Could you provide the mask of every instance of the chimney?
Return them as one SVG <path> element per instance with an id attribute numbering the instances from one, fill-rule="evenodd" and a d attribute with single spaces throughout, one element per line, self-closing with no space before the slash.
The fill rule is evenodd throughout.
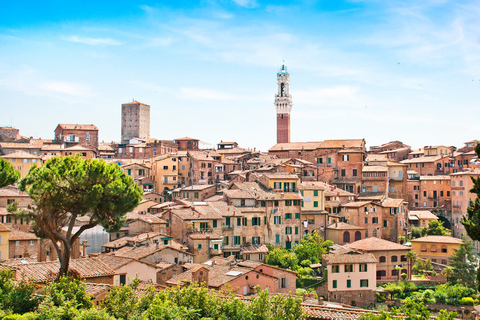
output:
<path id="1" fill-rule="evenodd" d="M 157 240 L 156 245 L 156 249 L 159 249 L 159 242 Z"/>
<path id="2" fill-rule="evenodd" d="M 323 297 L 319 297 L 318 300 L 318 305 L 323 305 L 324 303 L 324 298 Z"/>

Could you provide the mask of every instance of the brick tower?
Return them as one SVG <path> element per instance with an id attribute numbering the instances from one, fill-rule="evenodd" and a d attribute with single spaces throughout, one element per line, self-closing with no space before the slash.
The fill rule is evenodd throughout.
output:
<path id="1" fill-rule="evenodd" d="M 149 139 L 150 137 L 150 105 L 145 104 L 137 101 L 122 104 L 122 143 L 128 143 L 129 140 L 134 138 Z"/>
<path id="2" fill-rule="evenodd" d="M 277 74 L 278 92 L 275 96 L 275 103 L 277 118 L 277 143 L 290 143 L 290 115 L 292 107 L 292 97 L 289 93 L 289 74 L 285 65 L 282 65 L 281 69 L 279 70 Z"/>

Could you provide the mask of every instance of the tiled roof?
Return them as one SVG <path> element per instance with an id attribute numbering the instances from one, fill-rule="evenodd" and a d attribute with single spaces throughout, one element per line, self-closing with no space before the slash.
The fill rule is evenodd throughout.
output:
<path id="1" fill-rule="evenodd" d="M 256 245 L 253 245 L 241 248 L 244 254 L 259 253 L 268 253 L 269 251 L 266 245 L 264 244 L 260 244 Z"/>
<path id="2" fill-rule="evenodd" d="M 0 232 L 10 232 L 10 229 L 5 226 L 4 224 L 0 223 Z"/>
<path id="3" fill-rule="evenodd" d="M 386 198 L 381 203 L 381 204 L 383 207 L 394 208 L 398 207 L 404 203 L 405 201 L 404 199 L 400 199 Z"/>
<path id="4" fill-rule="evenodd" d="M 60 127 L 67 130 L 98 130 L 98 129 L 95 125 L 91 124 L 58 124 L 58 127 Z"/>
<path id="5" fill-rule="evenodd" d="M 328 264 L 351 263 L 377 263 L 375 256 L 371 253 L 370 253 L 347 252 L 349 253 L 333 254 L 327 254 L 323 256 L 323 257 L 327 263 Z"/>
<path id="6" fill-rule="evenodd" d="M 9 238 L 10 241 L 19 240 L 38 240 L 38 238 L 35 234 L 31 233 L 23 232 L 18 230 L 12 229 L 10 229 L 11 232 Z"/>
<path id="7" fill-rule="evenodd" d="M 385 195 L 385 193 L 383 192 L 362 192 L 357 195 L 357 200 L 369 201 L 373 201 L 377 200 L 378 201 L 382 199 Z"/>
<path id="8" fill-rule="evenodd" d="M 18 189 L 10 187 L 7 187 L 0 189 L 0 197 L 29 197 L 28 193 L 20 191 Z"/>
<path id="9" fill-rule="evenodd" d="M 439 156 L 424 156 L 416 158 L 409 159 L 401 161 L 399 162 L 403 164 L 417 163 L 421 163 L 434 162 L 441 159 L 442 158 L 446 156 L 437 155 Z"/>
<path id="10" fill-rule="evenodd" d="M 19 151 L 12 153 L 1 156 L 0 157 L 6 159 L 14 159 L 12 158 L 21 159 L 40 159 L 40 156 L 35 155 L 22 151 Z"/>
<path id="11" fill-rule="evenodd" d="M 176 141 L 185 140 L 190 140 L 201 141 L 198 139 L 196 139 L 188 137 L 184 137 L 182 138 L 173 139 Z"/>
<path id="12" fill-rule="evenodd" d="M 292 179 L 297 180 L 299 179 L 298 175 L 294 174 L 284 173 L 263 173 L 263 175 L 267 177 L 269 179 Z"/>
<path id="13" fill-rule="evenodd" d="M 349 202 L 341 205 L 343 206 L 341 207 L 352 208 L 359 208 L 369 204 L 373 202 L 370 201 L 357 201 L 353 202 Z"/>
<path id="14" fill-rule="evenodd" d="M 401 250 L 410 250 L 411 248 L 403 245 L 386 240 L 374 237 L 364 239 L 360 240 L 344 245 L 347 247 L 365 251 L 369 252 L 372 251 Z"/>
<path id="15" fill-rule="evenodd" d="M 323 320 L 337 320 L 342 319 L 351 320 L 355 320 L 360 318 L 362 314 L 369 313 L 378 314 L 378 311 L 367 310 L 363 309 L 355 308 L 349 308 L 341 306 L 337 307 L 333 307 L 322 305 L 308 304 L 302 303 L 302 307 L 308 319 Z"/>
<path id="16" fill-rule="evenodd" d="M 438 243 L 442 243 L 459 244 L 463 243 L 463 240 L 449 236 L 429 235 L 431 236 L 427 236 L 410 240 L 412 242 L 421 242 Z"/>
<path id="17" fill-rule="evenodd" d="M 352 225 L 342 222 L 337 222 L 339 223 L 335 223 L 328 226 L 327 229 L 346 230 L 364 230 L 365 228 Z"/>
<path id="18" fill-rule="evenodd" d="M 40 282 L 42 283 L 54 279 L 59 270 L 60 265 L 58 261 L 53 261 L 51 262 L 40 262 L 36 263 L 20 264 L 16 266 L 17 270 L 17 279 L 28 280 L 35 282 Z M 74 259 L 70 260 L 69 269 L 77 271 L 81 278 L 91 278 L 107 276 L 112 276 L 115 274 L 113 270 L 107 266 L 97 258 L 82 258 L 80 259 Z"/>
<path id="19" fill-rule="evenodd" d="M 107 254 L 102 254 L 98 256 L 98 259 L 104 263 L 106 265 L 113 270 L 115 270 L 127 264 L 133 260 L 131 258 L 118 256 Z"/>
<path id="20" fill-rule="evenodd" d="M 190 238 L 195 240 L 210 239 L 221 239 L 224 237 L 222 236 L 212 232 L 201 232 L 199 233 L 193 233 L 189 235 Z"/>
<path id="21" fill-rule="evenodd" d="M 438 219 L 438 217 L 436 215 L 429 211 L 409 211 L 409 219 L 411 219 L 411 216 L 416 216 L 418 219 L 423 220 L 427 220 Z"/>
<path id="22" fill-rule="evenodd" d="M 231 267 L 228 265 L 221 265 L 207 266 L 209 265 L 201 265 L 209 270 L 208 281 L 208 287 L 218 287 L 252 270 L 251 268 L 239 267 L 237 266 Z M 168 284 L 177 284 L 188 283 L 192 282 L 192 274 L 193 268 L 174 277 L 167 281 Z"/>
<path id="23" fill-rule="evenodd" d="M 306 151 L 320 149 L 333 149 L 356 148 L 364 148 L 365 144 L 364 139 L 354 139 L 352 140 L 327 140 L 320 142 L 303 142 L 281 143 L 277 143 L 276 145 L 269 149 L 269 152 L 274 151 Z"/>
<path id="24" fill-rule="evenodd" d="M 210 188 L 215 187 L 215 185 L 210 185 L 206 184 L 208 185 L 194 185 L 181 188 L 179 189 L 182 191 L 189 191 L 204 190 Z"/>

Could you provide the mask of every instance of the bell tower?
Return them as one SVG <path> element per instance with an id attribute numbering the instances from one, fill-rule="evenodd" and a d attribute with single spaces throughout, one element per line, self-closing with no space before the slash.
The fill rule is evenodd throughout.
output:
<path id="1" fill-rule="evenodd" d="M 281 68 L 277 73 L 278 92 L 275 96 L 275 103 L 277 118 L 277 143 L 290 143 L 290 115 L 292 107 L 292 97 L 289 93 L 289 84 L 290 78 L 289 74 L 285 65 L 283 64 Z"/>

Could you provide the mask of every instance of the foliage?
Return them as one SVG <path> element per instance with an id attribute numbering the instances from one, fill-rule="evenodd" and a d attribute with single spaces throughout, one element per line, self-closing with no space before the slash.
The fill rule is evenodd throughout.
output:
<path id="1" fill-rule="evenodd" d="M 470 240 L 464 238 L 463 242 L 460 246 L 458 250 L 454 250 L 453 254 L 450 258 L 450 264 L 452 267 L 453 271 L 449 277 L 449 281 L 454 284 L 458 282 L 468 287 L 475 287 L 476 281 L 476 269 L 478 264 L 478 260 L 475 254 L 472 253 L 474 248 Z"/>
<path id="2" fill-rule="evenodd" d="M 142 190 L 134 183 L 133 179 L 121 171 L 118 165 L 100 160 L 68 156 L 51 158 L 41 167 L 32 166 L 27 176 L 19 182 L 19 189 L 28 193 L 33 200 L 34 206 L 21 213 L 28 216 L 32 221 L 32 228 L 38 237 L 51 239 L 59 257 L 60 265 L 60 271 L 58 277 L 67 273 L 73 243 L 77 240 L 82 232 L 100 224 L 109 232 L 117 230 L 125 223 L 124 215 L 138 204 L 142 197 Z M 74 232 L 74 224 L 76 217 L 87 216 L 91 219 Z"/>
<path id="3" fill-rule="evenodd" d="M 138 298 L 132 286 L 122 286 L 120 287 L 112 287 L 108 295 L 102 303 L 102 307 L 110 314 L 119 319 L 131 319 L 135 314 L 136 306 L 138 302 Z"/>
<path id="4" fill-rule="evenodd" d="M 382 311 L 379 315 L 373 314 L 365 314 L 360 317 L 360 319 L 367 320 L 391 320 L 399 318 L 402 318 L 406 320 L 431 320 L 431 314 L 426 305 L 418 302 L 413 299 L 408 298 L 404 300 L 406 302 L 398 308 L 392 308 L 392 312 L 386 312 Z M 444 310 L 441 310 L 435 319 L 444 320 L 453 320 L 457 316 L 457 312 L 452 312 L 448 313 Z"/>
<path id="5" fill-rule="evenodd" d="M 9 162 L 2 158 L 0 158 L 0 188 L 13 184 L 18 181 L 20 177 L 20 173 L 16 170 L 14 168 Z"/>
<path id="6" fill-rule="evenodd" d="M 312 234 L 305 235 L 299 244 L 295 246 L 293 250 L 288 250 L 282 247 L 275 247 L 269 246 L 269 252 L 266 257 L 266 263 L 270 265 L 277 266 L 284 269 L 288 269 L 299 273 L 300 276 L 307 277 L 311 275 L 313 271 L 309 266 L 312 264 L 316 264 L 321 263 L 322 254 L 328 253 L 328 248 L 334 243 L 329 240 L 325 241 L 318 233 L 317 231 L 313 231 Z"/>
<path id="7" fill-rule="evenodd" d="M 426 228 L 418 227 L 412 227 L 411 231 L 411 235 L 413 239 L 422 237 L 426 235 Z"/>
<path id="8" fill-rule="evenodd" d="M 474 294 L 475 290 L 472 288 L 467 287 L 461 284 L 450 285 L 448 284 L 440 284 L 435 287 L 434 295 L 436 302 L 440 304 L 459 305 L 461 302 L 462 298 L 466 297 L 470 297 Z"/>
<path id="9" fill-rule="evenodd" d="M 420 274 L 425 275 L 423 274 L 429 273 L 429 274 L 434 272 L 434 269 L 430 259 L 426 259 L 425 261 L 421 259 L 417 259 L 414 266 L 411 268 L 415 271 Z"/>
<path id="10" fill-rule="evenodd" d="M 451 235 L 450 230 L 446 228 L 443 226 L 443 222 L 439 220 L 430 220 L 428 224 L 428 228 L 426 230 L 426 235 L 442 235 L 449 236 Z"/>
<path id="11" fill-rule="evenodd" d="M 58 281 L 48 283 L 44 289 L 45 301 L 46 301 L 56 307 L 62 307 L 67 305 L 71 305 L 78 309 L 87 309 L 92 307 L 93 305 L 91 298 L 86 291 L 86 287 L 85 283 L 78 279 L 71 279 L 66 276 L 62 276 Z"/>
<path id="12" fill-rule="evenodd" d="M 34 295 L 36 288 L 34 284 L 21 281 L 14 281 L 14 272 L 10 270 L 0 270 L 0 309 L 14 313 L 18 313 L 22 314 L 28 312 L 36 310 L 40 301 L 38 296 Z"/>

